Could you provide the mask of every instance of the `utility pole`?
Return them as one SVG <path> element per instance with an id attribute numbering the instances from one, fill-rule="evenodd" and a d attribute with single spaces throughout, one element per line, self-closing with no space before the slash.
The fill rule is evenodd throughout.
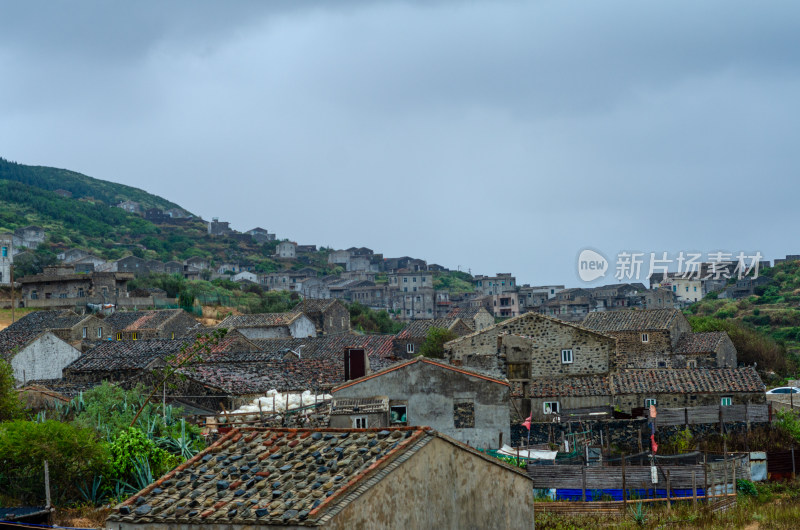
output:
<path id="1" fill-rule="evenodd" d="M 11 292 L 11 315 L 12 325 L 15 321 L 15 301 L 14 278 L 14 267 L 13 262 L 10 266 L 10 270 Z"/>

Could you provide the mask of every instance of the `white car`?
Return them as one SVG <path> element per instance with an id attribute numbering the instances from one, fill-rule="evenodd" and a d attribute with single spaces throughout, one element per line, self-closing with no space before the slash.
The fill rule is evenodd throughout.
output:
<path id="1" fill-rule="evenodd" d="M 765 392 L 769 395 L 774 394 L 800 394 L 800 388 L 796 387 L 778 387 Z"/>

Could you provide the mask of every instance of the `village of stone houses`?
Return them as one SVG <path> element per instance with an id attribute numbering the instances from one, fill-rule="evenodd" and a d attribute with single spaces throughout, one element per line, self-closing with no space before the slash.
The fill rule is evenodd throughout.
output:
<path id="1" fill-rule="evenodd" d="M 752 325 L 786 278 L 800 278 L 800 255 L 759 262 L 759 274 L 737 279 L 716 264 L 704 263 L 694 275 L 671 273 L 650 276 L 648 284 L 616 282 L 596 287 L 519 284 L 513 273 L 467 274 L 411 257 L 386 257 L 370 248 L 326 249 L 296 243 L 259 228 L 240 234 L 218 220 L 190 219 L 206 228 L 209 242 L 244 241 L 269 247 L 280 270 L 260 274 L 249 261 L 219 262 L 198 258 L 164 262 L 132 255 L 108 261 L 81 248 L 54 244 L 43 227 L 28 226 L 0 235 L 5 327 L 0 334 L 3 367 L 0 406 L 0 526 L 48 525 L 110 529 L 381 528 L 505 528 L 674 525 L 689 527 L 734 527 L 772 510 L 775 520 L 795 521 L 800 449 L 799 396 L 786 348 Z M 278 312 L 257 312 L 141 286 L 154 277 L 228 283 L 236 289 L 281 294 L 292 307 Z M 188 221 L 175 212 L 140 211 L 130 200 L 116 206 L 178 231 Z M 52 247 L 56 259 L 34 274 L 14 275 L 14 267 L 44 246 Z M 366 317 L 391 324 L 393 332 L 365 331 Z M 467 285 L 460 293 L 446 287 L 442 279 L 457 277 Z M 751 308 L 740 324 L 720 312 Z"/>

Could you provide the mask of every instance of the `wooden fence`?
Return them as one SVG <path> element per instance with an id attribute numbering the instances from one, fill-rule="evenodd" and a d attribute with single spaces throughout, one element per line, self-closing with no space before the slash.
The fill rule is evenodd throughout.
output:
<path id="1" fill-rule="evenodd" d="M 662 426 L 707 424 L 737 422 L 748 423 L 765 423 L 771 421 L 770 407 L 769 403 L 757 404 L 732 405 L 724 406 L 703 406 L 683 408 L 661 409 L 657 410 L 656 424 Z"/>
<path id="2" fill-rule="evenodd" d="M 647 497 L 652 490 L 654 497 L 658 496 L 656 490 L 666 490 L 666 496 L 670 496 L 673 490 L 692 491 L 695 497 L 699 488 L 712 495 L 717 495 L 734 492 L 737 478 L 749 479 L 750 475 L 748 456 L 737 454 L 719 461 L 706 463 L 683 465 L 666 465 L 656 464 L 656 477 L 657 483 L 653 483 L 652 466 L 634 465 L 606 466 L 562 465 L 546 466 L 528 464 L 527 470 L 535 489 L 549 489 L 582 490 L 582 500 L 587 500 L 586 490 L 622 490 L 623 499 L 629 498 L 628 490 L 636 490 L 639 497 L 643 490 Z"/>

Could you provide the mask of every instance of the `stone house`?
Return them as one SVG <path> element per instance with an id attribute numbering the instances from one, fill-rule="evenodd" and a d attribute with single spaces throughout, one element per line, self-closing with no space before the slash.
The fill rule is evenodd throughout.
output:
<path id="1" fill-rule="evenodd" d="M 459 318 L 444 318 L 440 319 L 434 319 L 416 320 L 409 323 L 398 333 L 395 336 L 393 342 L 393 350 L 395 357 L 400 358 L 408 359 L 420 353 L 420 348 L 425 341 L 430 330 L 434 328 L 445 329 L 451 331 L 459 337 L 472 333 L 471 328 Z"/>
<path id="2" fill-rule="evenodd" d="M 193 338 L 198 334 L 207 330 L 193 317 L 182 309 L 165 309 L 163 310 L 131 311 L 117 311 L 105 319 L 106 323 L 113 327 L 113 338 L 118 341 L 137 340 L 161 338 L 170 340 L 187 337 Z"/>
<path id="3" fill-rule="evenodd" d="M 82 265 L 85 269 L 89 269 L 92 271 L 96 270 L 100 270 L 107 263 L 105 259 L 91 254 L 87 254 L 71 262 L 75 266 L 75 270 L 78 271 Z"/>
<path id="4" fill-rule="evenodd" d="M 596 303 L 590 290 L 579 288 L 571 288 L 557 292 L 554 298 L 548 300 L 538 311 L 549 316 L 571 321 L 578 322 L 582 320 L 591 312 L 595 311 L 596 307 Z"/>
<path id="5" fill-rule="evenodd" d="M 51 332 L 47 331 L 41 332 L 14 332 L 5 330 L 0 333 L 0 357 L 11 365 L 14 377 L 17 382 L 24 384 L 28 381 L 42 379 L 57 379 L 61 378 L 63 368 L 81 356 L 80 351 Z"/>
<path id="6" fill-rule="evenodd" d="M 311 319 L 315 326 L 317 336 L 346 333 L 350 332 L 350 314 L 348 308 L 338 300 L 332 299 L 303 299 L 293 310 L 299 311 Z"/>
<path id="7" fill-rule="evenodd" d="M 89 255 L 89 252 L 81 249 L 73 248 L 64 251 L 57 254 L 57 259 L 58 259 L 66 264 L 69 264 L 79 260 L 84 257 Z"/>
<path id="8" fill-rule="evenodd" d="M 26 227 L 17 229 L 14 232 L 14 245 L 19 248 L 37 249 L 40 244 L 44 242 L 46 235 L 45 231 L 41 226 L 31 225 Z"/>
<path id="9" fill-rule="evenodd" d="M 361 304 L 376 310 L 382 310 L 390 308 L 391 296 L 391 292 L 389 288 L 386 284 L 377 284 L 374 282 L 365 280 L 363 281 L 357 281 L 349 285 L 345 289 L 346 293 L 345 298 L 353 302 L 357 302 Z"/>
<path id="10" fill-rule="evenodd" d="M 331 294 L 327 285 L 323 279 L 315 277 L 297 279 L 293 286 L 293 290 L 305 299 L 326 299 L 331 298 Z"/>
<path id="11" fill-rule="evenodd" d="M 390 272 L 396 272 L 404 270 L 410 272 L 428 271 L 427 263 L 425 260 L 412 258 L 407 256 L 404 256 L 399 258 L 385 258 L 383 261 L 383 270 Z"/>
<path id="12" fill-rule="evenodd" d="M 76 274 L 72 265 L 67 267 L 45 267 L 44 273 L 24 277 L 17 280 L 22 286 L 22 298 L 26 306 L 37 306 L 31 301 L 57 299 L 78 299 L 91 297 L 107 302 L 112 302 L 117 299 L 127 297 L 127 282 L 133 279 L 133 275 L 128 273 L 112 272 L 96 272 L 85 274 Z M 70 302 L 65 301 L 65 304 L 75 304 L 74 300 Z"/>
<path id="13" fill-rule="evenodd" d="M 644 309 L 678 308 L 678 307 L 676 294 L 671 290 L 666 288 L 648 289 L 644 295 Z"/>
<path id="14" fill-rule="evenodd" d="M 348 250 L 334 250 L 329 253 L 328 258 L 328 263 L 334 265 L 340 266 L 346 270 L 349 270 L 349 266 L 351 255 Z"/>
<path id="15" fill-rule="evenodd" d="M 510 273 L 498 273 L 493 277 L 482 275 L 478 275 L 474 276 L 473 281 L 474 290 L 482 295 L 495 295 L 508 292 L 515 292 L 517 288 L 516 278 Z"/>
<path id="16" fill-rule="evenodd" d="M 472 331 L 480 331 L 494 325 L 495 321 L 494 317 L 483 307 L 462 307 L 453 309 L 447 314 L 447 318 L 460 318 L 466 325 L 470 327 Z"/>
<path id="17" fill-rule="evenodd" d="M 244 234 L 250 235 L 253 241 L 260 244 L 266 243 L 270 241 L 274 241 L 276 237 L 276 234 L 271 234 L 265 229 L 258 227 L 250 230 Z"/>
<path id="18" fill-rule="evenodd" d="M 7 327 L 6 330 L 10 332 L 31 332 L 40 333 L 46 331 L 51 332 L 62 340 L 71 343 L 87 340 L 103 340 L 112 337 L 113 327 L 105 320 L 93 315 L 79 315 L 70 310 L 43 310 L 29 313 Z"/>
<path id="19" fill-rule="evenodd" d="M 247 281 L 255 283 L 259 283 L 259 278 L 255 273 L 248 271 L 242 271 L 232 276 L 231 280 L 236 282 L 239 281 Z"/>
<path id="20" fill-rule="evenodd" d="M 678 408 L 702 406 L 721 406 L 765 402 L 765 387 L 753 367 L 734 369 L 713 369 L 637 370 L 627 370 L 607 375 L 597 375 L 572 378 L 567 382 L 555 379 L 539 378 L 533 381 L 527 389 L 517 382 L 511 382 L 512 399 L 531 402 L 525 409 L 532 411 L 534 420 L 541 421 L 549 420 L 554 416 L 568 416 L 573 412 L 603 409 L 615 409 L 628 414 L 651 405 L 667 408 Z"/>
<path id="21" fill-rule="evenodd" d="M 295 242 L 287 241 L 283 241 L 278 244 L 274 256 L 278 258 L 285 259 L 292 259 L 296 258 L 297 252 L 296 254 L 297 245 Z"/>
<path id="22" fill-rule="evenodd" d="M 297 245 L 296 249 L 296 253 L 299 254 L 307 254 L 317 252 L 317 248 L 316 245 Z"/>
<path id="23" fill-rule="evenodd" d="M 115 261 L 114 264 L 113 270 L 117 272 L 127 272 L 132 273 L 137 276 L 146 275 L 151 272 L 151 267 L 148 266 L 147 260 L 131 255 Z"/>
<path id="24" fill-rule="evenodd" d="M 218 217 L 213 217 L 211 222 L 208 223 L 208 234 L 212 236 L 225 236 L 230 234 L 234 231 L 229 227 L 230 222 L 220 222 Z"/>
<path id="25" fill-rule="evenodd" d="M 492 304 L 491 306 L 495 317 L 506 318 L 518 316 L 520 315 L 520 306 L 518 292 L 508 291 L 500 294 L 490 295 Z"/>
<path id="26" fill-rule="evenodd" d="M 184 264 L 190 267 L 192 267 L 198 270 L 205 270 L 210 268 L 210 262 L 206 258 L 195 256 L 184 260 Z"/>
<path id="27" fill-rule="evenodd" d="M 456 339 L 445 344 L 445 357 L 453 364 L 497 373 L 510 379 L 524 381 L 538 376 L 557 377 L 590 373 L 607 373 L 614 365 L 616 342 L 613 337 L 587 329 L 578 325 L 536 313 L 528 313 L 512 318 L 480 331 Z"/>
<path id="28" fill-rule="evenodd" d="M 405 426 L 428 426 L 461 442 L 479 448 L 499 448 L 503 439 L 510 440 L 509 399 L 509 382 L 425 358 L 419 357 L 412 360 L 343 384 L 333 389 L 332 396 L 341 404 L 343 399 L 369 399 L 378 396 L 387 396 L 389 409 L 383 418 L 374 418 L 379 422 L 373 425 L 357 410 L 350 410 L 348 414 L 335 414 L 336 410 L 332 408 L 331 427 L 363 428 Z"/>
<path id="29" fill-rule="evenodd" d="M 150 528 L 238 529 L 255 527 L 344 529 L 361 528 L 471 528 L 492 529 L 529 527 L 533 518 L 533 491 L 530 479 L 525 472 L 430 429 L 408 427 L 385 429 L 235 429 L 211 446 L 111 510 L 105 526 L 119 530 L 144 530 Z M 226 477 L 215 482 L 192 481 L 197 466 L 205 466 L 207 476 Z M 173 502 L 175 484 L 181 484 L 192 503 Z M 250 500 L 239 505 L 237 499 L 246 497 Z"/>
<path id="30" fill-rule="evenodd" d="M 685 367 L 687 362 L 693 361 L 700 366 L 734 367 L 737 365 L 735 348 L 731 351 L 732 343 L 715 336 L 713 340 L 708 336 L 696 338 L 692 337 L 691 326 L 681 311 L 674 309 L 659 309 L 655 310 L 632 310 L 591 313 L 583 322 L 584 327 L 614 336 L 617 340 L 617 362 L 620 368 L 641 369 Z M 697 349 L 711 349 L 713 344 L 713 352 L 701 352 Z M 684 341 L 680 354 L 677 348 L 682 339 Z"/>
<path id="31" fill-rule="evenodd" d="M 703 332 L 701 333 L 689 333 L 682 336 L 674 349 L 674 353 L 670 368 L 737 368 L 737 351 L 727 332 Z"/>
<path id="32" fill-rule="evenodd" d="M 297 311 L 292 312 L 239 315 L 232 315 L 225 318 L 217 327 L 236 330 L 249 339 L 297 338 L 316 337 L 316 327 L 313 321 L 307 316 Z"/>
<path id="33" fill-rule="evenodd" d="M 129 213 L 138 214 L 141 209 L 139 203 L 134 201 L 127 200 L 123 201 L 115 206 L 124 210 Z"/>
<path id="34" fill-rule="evenodd" d="M 392 292 L 391 302 L 390 306 L 399 320 L 408 320 L 431 319 L 434 317 L 435 304 L 435 292 L 433 288 L 421 287 L 408 287 L 404 286 L 403 289 L 410 289 L 407 291 L 396 291 Z"/>
<path id="35" fill-rule="evenodd" d="M 9 233 L 7 234 L 0 234 L 0 285 L 10 285 L 11 281 L 11 267 L 13 263 L 14 250 L 13 235 Z"/>

